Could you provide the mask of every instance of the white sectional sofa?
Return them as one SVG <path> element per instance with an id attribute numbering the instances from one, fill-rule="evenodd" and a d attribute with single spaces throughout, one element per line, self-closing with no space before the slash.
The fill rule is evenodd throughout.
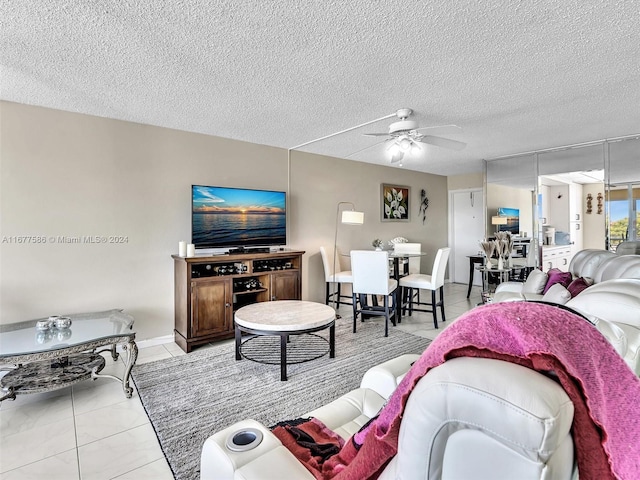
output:
<path id="1" fill-rule="evenodd" d="M 605 250 L 587 249 L 579 252 L 574 256 L 570 264 L 569 271 L 574 279 L 581 277 L 587 279 L 594 284 L 609 280 L 621 278 L 640 278 L 640 255 L 619 255 Z M 537 269 L 532 271 L 526 282 L 505 282 L 498 285 L 493 298 L 494 302 L 533 300 L 543 300 L 543 290 L 547 281 L 547 274 Z"/>

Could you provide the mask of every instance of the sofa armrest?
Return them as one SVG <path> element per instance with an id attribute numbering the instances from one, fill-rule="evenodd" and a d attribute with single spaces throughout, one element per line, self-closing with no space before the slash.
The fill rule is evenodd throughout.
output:
<path id="1" fill-rule="evenodd" d="M 373 390 L 385 399 L 388 400 L 391 395 L 407 372 L 408 372 L 412 365 L 420 356 L 416 354 L 405 354 L 373 367 L 368 370 L 365 373 L 360 384 L 361 388 L 367 388 Z"/>
<path id="2" fill-rule="evenodd" d="M 209 437 L 204 443 L 201 454 L 201 480 L 220 480 L 261 479 L 265 478 L 265 472 L 269 472 L 270 478 L 294 478 L 302 480 L 314 480 L 313 476 L 266 427 L 254 420 L 243 420 Z M 241 452 L 231 451 L 226 445 L 227 439 L 235 433 L 248 429 L 254 429 L 259 431 L 263 437 L 261 442 L 252 449 Z"/>

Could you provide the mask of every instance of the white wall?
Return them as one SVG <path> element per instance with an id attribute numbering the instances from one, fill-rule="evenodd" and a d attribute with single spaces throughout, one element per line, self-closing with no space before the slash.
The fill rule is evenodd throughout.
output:
<path id="1" fill-rule="evenodd" d="M 606 221 L 604 211 L 600 214 L 597 213 L 597 198 L 598 192 L 605 196 L 605 189 L 604 184 L 585 184 L 583 187 L 582 219 L 583 217 L 583 249 L 605 249 L 606 243 Z M 587 215 L 587 203 L 586 198 L 590 192 L 593 198 L 592 203 L 592 212 Z"/>
<path id="2" fill-rule="evenodd" d="M 190 239 L 190 184 L 201 184 L 287 190 L 288 172 L 287 150 L 208 136 L 0 101 L 0 299 L 0 323 L 9 323 L 56 314 L 123 308 L 135 317 L 138 340 L 173 334 L 173 261 L 169 255 L 177 253 L 177 241 Z M 324 285 L 318 251 L 320 244 L 333 242 L 336 203 L 341 200 L 352 201 L 366 213 L 363 227 L 341 226 L 339 244 L 346 251 L 352 248 L 370 248 L 372 238 L 390 239 L 401 234 L 413 241 L 422 241 L 429 250 L 446 244 L 447 202 L 445 177 L 295 152 L 291 160 L 290 223 L 290 247 L 305 249 L 303 280 L 303 298 L 323 301 Z M 381 223 L 379 213 L 379 189 L 382 182 L 411 186 L 413 206 L 411 223 Z M 60 243 L 57 237 L 116 236 L 127 238 L 123 243 Z M 425 226 L 418 218 L 419 188 L 427 188 L 431 202 Z M 24 235 L 47 239 L 45 243 L 11 241 Z M 436 252 L 432 250 L 423 262 L 428 268 Z"/>

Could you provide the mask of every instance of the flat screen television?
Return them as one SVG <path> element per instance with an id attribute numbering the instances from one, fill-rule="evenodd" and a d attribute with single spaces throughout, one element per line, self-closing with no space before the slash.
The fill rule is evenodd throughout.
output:
<path id="1" fill-rule="evenodd" d="M 258 190 L 212 186 L 192 185 L 192 242 L 196 248 L 226 248 L 280 246 L 286 244 L 286 193 L 281 191 Z"/>
<path id="2" fill-rule="evenodd" d="M 507 217 L 507 224 L 502 225 L 498 225 L 498 231 L 508 231 L 515 235 L 519 235 L 519 209 L 513 208 L 498 208 L 498 215 Z"/>

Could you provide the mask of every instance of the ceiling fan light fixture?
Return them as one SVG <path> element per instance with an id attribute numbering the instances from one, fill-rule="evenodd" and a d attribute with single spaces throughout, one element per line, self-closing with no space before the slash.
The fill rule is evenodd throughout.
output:
<path id="1" fill-rule="evenodd" d="M 408 152 L 411 150 L 414 143 L 412 139 L 407 135 L 403 135 L 397 139 L 396 143 L 400 149 L 404 152 Z"/>

